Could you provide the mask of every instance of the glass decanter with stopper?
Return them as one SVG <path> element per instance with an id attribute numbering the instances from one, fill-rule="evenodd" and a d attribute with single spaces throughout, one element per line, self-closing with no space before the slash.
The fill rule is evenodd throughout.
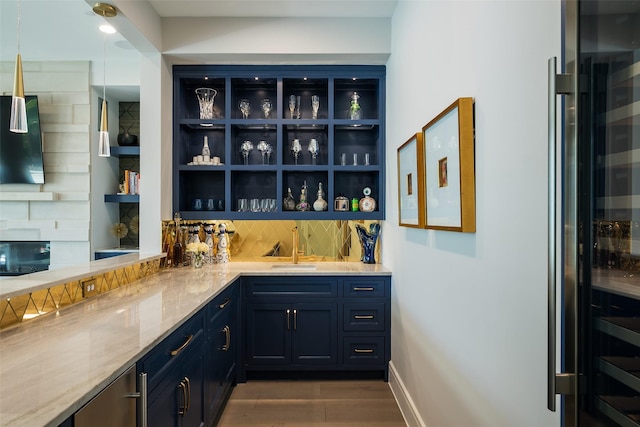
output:
<path id="1" fill-rule="evenodd" d="M 316 211 L 323 211 L 327 210 L 328 206 L 328 204 L 324 198 L 324 192 L 322 188 L 322 183 L 319 183 L 319 188 L 317 194 L 317 198 L 313 204 L 313 209 Z"/>
<path id="2" fill-rule="evenodd" d="M 355 90 L 351 96 L 351 101 L 350 105 L 349 114 L 351 120 L 360 120 L 361 118 L 361 108 L 359 104 L 359 99 L 360 97 Z"/>

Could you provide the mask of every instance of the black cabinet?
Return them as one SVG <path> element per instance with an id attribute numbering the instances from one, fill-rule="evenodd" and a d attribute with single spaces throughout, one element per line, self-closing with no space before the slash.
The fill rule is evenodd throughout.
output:
<path id="1" fill-rule="evenodd" d="M 241 379 L 246 378 L 246 372 L 257 371 L 299 371 L 313 370 L 336 371 L 381 371 L 386 379 L 390 352 L 390 277 L 378 276 L 353 278 L 336 276 L 320 277 L 283 276 L 262 278 L 252 277 L 243 279 L 245 298 L 245 359 Z"/>
<path id="2" fill-rule="evenodd" d="M 173 182 L 173 210 L 180 212 L 184 219 L 384 219 L 385 87 L 385 66 L 244 66 L 174 65 L 173 70 L 174 85 Z M 282 211 L 282 201 L 290 187 L 297 200 L 305 182 L 307 186 L 307 201 L 312 204 L 321 183 L 328 203 L 327 211 Z M 378 204 L 374 212 L 335 211 L 332 201 L 339 195 L 361 199 L 366 186 Z M 251 210 L 251 202 L 245 211 L 243 199 L 276 199 L 276 208 Z M 214 94 L 212 110 L 202 111 L 197 92 L 200 88 Z M 196 157 L 202 155 L 205 139 L 210 152 L 209 159 Z M 211 204 L 212 210 L 206 209 L 208 199 L 225 201 Z"/>

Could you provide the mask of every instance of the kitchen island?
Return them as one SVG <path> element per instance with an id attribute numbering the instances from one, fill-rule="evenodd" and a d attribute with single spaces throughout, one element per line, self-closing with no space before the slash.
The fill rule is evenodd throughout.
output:
<path id="1" fill-rule="evenodd" d="M 318 263 L 312 268 L 289 266 L 275 268 L 269 263 L 232 263 L 217 265 L 207 265 L 200 270 L 189 267 L 167 269 L 109 292 L 101 294 L 60 310 L 0 331 L 0 426 L 57 426 L 68 418 L 117 377 L 241 276 L 390 276 L 390 271 L 380 264 L 346 263 Z"/>

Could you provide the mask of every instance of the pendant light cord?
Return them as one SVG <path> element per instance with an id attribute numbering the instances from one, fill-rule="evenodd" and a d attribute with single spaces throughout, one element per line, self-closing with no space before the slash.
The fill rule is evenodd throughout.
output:
<path id="1" fill-rule="evenodd" d="M 106 34 L 103 33 L 103 99 L 106 100 Z"/>
<path id="2" fill-rule="evenodd" d="M 20 5 L 20 1 L 18 0 L 17 3 L 17 48 L 18 54 L 20 51 L 20 28 L 21 20 Z"/>

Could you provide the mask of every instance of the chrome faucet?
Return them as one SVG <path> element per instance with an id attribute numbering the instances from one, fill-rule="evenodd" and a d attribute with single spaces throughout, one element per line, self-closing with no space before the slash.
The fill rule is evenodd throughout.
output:
<path id="1" fill-rule="evenodd" d="M 297 265 L 298 261 L 298 230 L 297 226 L 292 229 L 293 234 L 292 251 L 292 263 Z"/>

